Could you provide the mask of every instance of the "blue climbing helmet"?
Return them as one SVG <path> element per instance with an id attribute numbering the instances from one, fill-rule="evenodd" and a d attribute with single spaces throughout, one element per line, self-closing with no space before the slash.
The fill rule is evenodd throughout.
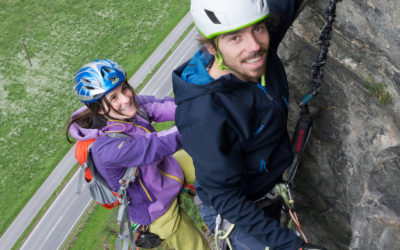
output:
<path id="1" fill-rule="evenodd" d="M 73 89 L 75 93 L 80 101 L 86 104 L 95 102 L 101 99 L 105 95 L 112 90 L 118 86 L 126 80 L 126 73 L 124 69 L 119 65 L 115 62 L 107 59 L 101 60 L 95 60 L 81 67 L 75 75 Z"/>

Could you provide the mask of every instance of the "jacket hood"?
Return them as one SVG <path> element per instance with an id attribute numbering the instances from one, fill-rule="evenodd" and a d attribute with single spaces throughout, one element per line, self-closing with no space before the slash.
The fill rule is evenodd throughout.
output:
<path id="1" fill-rule="evenodd" d="M 95 128 L 91 128 L 89 129 L 80 127 L 78 124 L 74 123 L 72 123 L 69 129 L 69 132 L 72 137 L 79 141 L 93 139 L 98 137 L 104 133 L 100 130 Z M 71 117 L 72 117 L 82 112 L 88 108 L 85 106 L 84 106 L 82 107 L 73 113 Z"/>
<path id="2" fill-rule="evenodd" d="M 191 60 L 185 63 L 172 72 L 173 89 L 175 94 L 175 103 L 178 105 L 183 102 L 190 99 L 213 92 L 223 92 L 242 87 L 245 83 L 232 74 L 228 74 L 215 79 L 208 74 L 207 67 L 209 65 L 213 62 L 213 56 L 208 51 L 201 47 Z"/>

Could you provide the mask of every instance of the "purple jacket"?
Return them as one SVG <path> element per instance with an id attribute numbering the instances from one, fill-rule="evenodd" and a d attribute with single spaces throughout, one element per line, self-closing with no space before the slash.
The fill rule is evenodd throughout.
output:
<path id="1" fill-rule="evenodd" d="M 168 209 L 179 193 L 184 181 L 182 170 L 172 154 L 181 148 L 181 136 L 175 127 L 157 133 L 149 122 L 141 117 L 136 115 L 130 122 L 115 120 L 109 120 L 106 127 L 101 130 L 93 129 L 85 129 L 73 124 L 70 128 L 70 133 L 76 140 L 86 140 L 100 136 L 92 145 L 91 149 L 94 162 L 96 167 L 114 191 L 118 190 L 120 186 L 118 182 L 123 176 L 127 168 L 134 166 L 139 166 L 140 170 L 135 182 L 128 187 L 127 192 L 130 199 L 129 212 L 132 221 L 145 225 L 149 225 L 163 214 Z M 160 100 L 150 96 L 137 96 L 136 98 L 141 108 L 145 110 L 152 121 L 162 122 L 174 120 L 176 106 L 172 98 Z M 100 135 L 108 132 L 123 132 L 132 138 L 114 138 Z M 73 114 L 77 114 L 87 107 L 83 107 Z"/>

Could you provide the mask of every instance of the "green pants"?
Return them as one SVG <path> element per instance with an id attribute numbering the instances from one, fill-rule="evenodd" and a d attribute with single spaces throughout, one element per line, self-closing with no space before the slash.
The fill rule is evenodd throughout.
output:
<path id="1" fill-rule="evenodd" d="M 169 209 L 149 226 L 149 231 L 156 234 L 167 243 L 170 248 L 174 248 L 176 250 L 197 250 L 210 249 L 208 242 L 204 238 L 196 226 L 191 218 L 187 216 L 183 210 L 178 208 L 177 200 L 175 200 Z M 174 155 L 181 167 L 184 174 L 185 180 L 188 184 L 193 185 L 195 178 L 194 166 L 190 157 L 185 151 L 181 150 L 174 154 Z"/>

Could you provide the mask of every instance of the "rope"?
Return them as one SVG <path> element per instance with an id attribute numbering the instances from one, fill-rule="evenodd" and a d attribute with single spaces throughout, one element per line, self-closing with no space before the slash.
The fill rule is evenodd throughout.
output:
<path id="1" fill-rule="evenodd" d="M 297 214 L 293 209 L 289 209 L 289 213 L 292 220 L 294 222 L 298 229 L 305 242 L 308 243 L 308 240 L 300 224 L 300 222 Z"/>
<path id="2" fill-rule="evenodd" d="M 288 185 L 281 183 L 274 186 L 277 193 L 281 196 L 287 208 L 288 208 L 291 219 L 289 222 L 289 228 L 293 229 L 295 228 L 290 226 L 293 222 L 295 224 L 305 242 L 308 243 L 308 240 L 301 226 L 300 221 L 297 214 L 294 209 L 294 200 L 290 192 Z"/>

